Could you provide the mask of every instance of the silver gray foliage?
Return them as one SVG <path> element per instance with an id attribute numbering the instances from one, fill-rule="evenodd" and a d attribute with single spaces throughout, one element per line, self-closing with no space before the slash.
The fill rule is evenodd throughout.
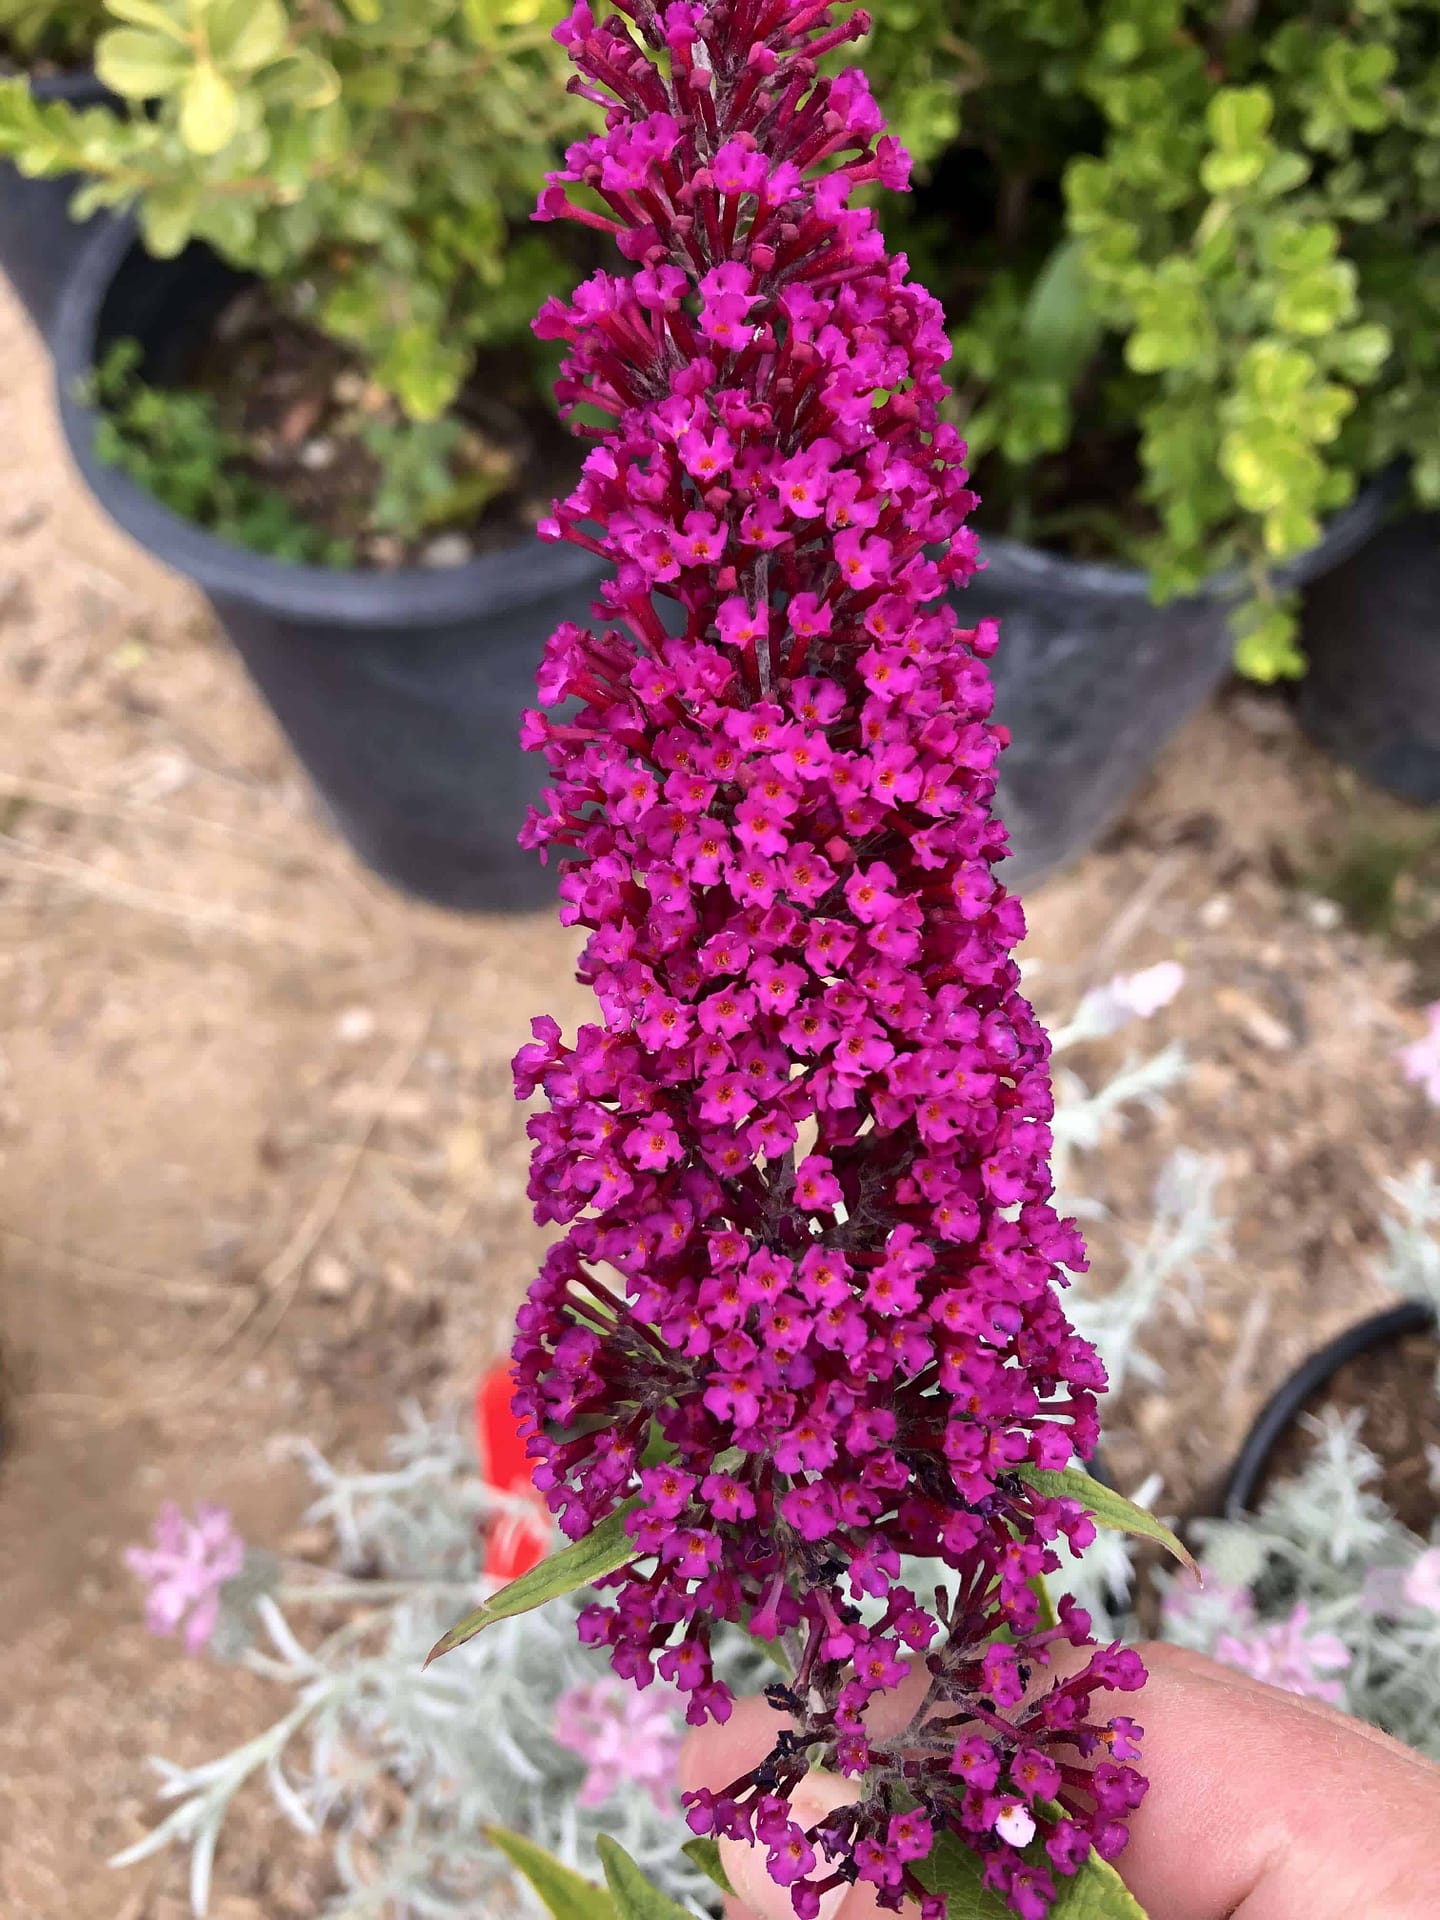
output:
<path id="1" fill-rule="evenodd" d="M 575 1802 L 586 1766 L 550 1736 L 555 1704 L 567 1690 L 603 1679 L 609 1667 L 575 1639 L 582 1594 L 499 1624 L 425 1671 L 421 1663 L 440 1634 L 481 1597 L 481 1528 L 505 1510 L 507 1498 L 484 1484 L 467 1433 L 455 1422 L 429 1422 L 412 1408 L 380 1471 L 348 1474 L 298 1442 L 318 1495 L 306 1519 L 330 1525 L 337 1541 L 338 1570 L 291 1566 L 253 1549 L 243 1575 L 225 1590 L 225 1612 L 212 1649 L 282 1683 L 294 1703 L 273 1725 L 234 1751 L 193 1769 L 155 1760 L 170 1814 L 115 1864 L 140 1860 L 174 1844 L 190 1851 L 192 1908 L 205 1914 L 217 1846 L 235 1796 L 249 1781 L 263 1782 L 280 1814 L 305 1831 L 329 1833 L 341 1892 L 329 1910 L 334 1920 L 471 1920 L 532 1902 L 483 1835 L 487 1822 L 519 1829 L 582 1871 L 593 1873 L 595 1835 L 611 1832 L 660 1886 L 689 1905 L 708 1911 L 714 1890 L 679 1852 L 680 1819 L 622 1780 L 604 1806 L 583 1810 Z M 1078 1277 L 1066 1305 L 1119 1387 L 1130 1372 L 1154 1380 L 1160 1371 L 1139 1345 L 1144 1325 L 1161 1309 L 1192 1313 L 1201 1262 L 1224 1244 L 1213 1201 L 1221 1167 L 1214 1157 L 1177 1152 L 1156 1181 L 1153 1219 L 1131 1243 L 1123 1276 L 1103 1294 Z M 1146 1058 L 1130 1058 L 1094 1089 L 1065 1066 L 1056 1073 L 1056 1165 L 1062 1208 L 1093 1220 L 1105 1210 L 1081 1191 L 1084 1159 L 1138 1103 L 1155 1104 L 1185 1073 L 1184 1052 L 1171 1045 Z M 1089 1556 L 1062 1576 L 1107 1631 L 1129 1581 L 1122 1536 L 1103 1533 Z M 1054 1038 L 1057 1052 L 1111 1035 L 1136 1018 L 1110 988 L 1095 990 Z M 744 1635 L 730 1629 L 716 1639 L 717 1667 L 738 1691 L 757 1691 L 770 1671 Z M 923 1588 L 945 1569 L 915 1562 L 905 1576 Z"/>
<path id="2" fill-rule="evenodd" d="M 306 1521 L 331 1523 L 339 1543 L 341 1571 L 285 1566 L 264 1555 L 225 1591 L 225 1634 L 242 1664 L 285 1685 L 294 1703 L 274 1724 L 231 1753 L 191 1769 L 157 1759 L 162 1797 L 177 1804 L 164 1821 L 113 1863 L 124 1866 L 174 1844 L 190 1850 L 190 1900 L 197 1916 L 206 1912 L 215 1850 L 235 1796 L 248 1781 L 263 1781 L 281 1815 L 303 1830 L 329 1832 L 341 1892 L 327 1911 L 338 1920 L 470 1920 L 534 1905 L 483 1833 L 491 1822 L 520 1830 L 581 1871 L 594 1874 L 596 1834 L 608 1831 L 672 1896 L 703 1908 L 711 1886 L 677 1850 L 678 1815 L 620 1781 L 608 1802 L 589 1810 L 575 1804 L 586 1766 L 549 1735 L 555 1703 L 568 1689 L 604 1679 L 606 1662 L 577 1642 L 575 1622 L 584 1594 L 497 1624 L 427 1670 L 422 1662 L 437 1638 L 483 1595 L 480 1527 L 506 1503 L 482 1482 L 473 1448 L 457 1422 L 427 1422 L 412 1408 L 381 1472 L 348 1474 L 303 1447 L 319 1495 Z M 731 1647 L 731 1672 L 742 1687 L 761 1683 L 753 1654 Z M 301 1617 L 326 1623 L 317 1634 L 297 1625 Z"/>

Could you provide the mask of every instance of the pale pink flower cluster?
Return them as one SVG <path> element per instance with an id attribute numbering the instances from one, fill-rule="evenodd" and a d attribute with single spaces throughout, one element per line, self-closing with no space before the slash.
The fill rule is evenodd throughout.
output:
<path id="1" fill-rule="evenodd" d="M 1075 1027 L 1069 1031 L 1073 1038 L 1102 1038 L 1117 1032 L 1139 1019 L 1148 1020 L 1173 1000 L 1183 987 L 1186 977 L 1185 967 L 1176 960 L 1166 960 L 1135 972 L 1115 974 L 1106 984 L 1088 991 L 1076 1017 Z"/>
<path id="2" fill-rule="evenodd" d="M 1335 1634 L 1311 1631 L 1309 1608 L 1303 1601 L 1282 1621 L 1265 1626 L 1253 1625 L 1218 1637 L 1213 1654 L 1222 1663 L 1277 1688 L 1338 1706 L 1344 1702 L 1344 1683 L 1324 1676 L 1342 1672 L 1351 1664 L 1351 1652 Z"/>
<path id="3" fill-rule="evenodd" d="M 558 1743 L 587 1762 L 588 1771 L 576 1798 L 581 1807 L 597 1807 L 610 1798 L 623 1781 L 647 1791 L 660 1811 L 672 1810 L 677 1803 L 676 1770 L 683 1735 L 676 1702 L 661 1689 L 643 1694 L 609 1679 L 568 1689 L 556 1702 L 551 1732 Z"/>
<path id="4" fill-rule="evenodd" d="M 1440 1106 L 1440 1000 L 1426 1008 L 1427 1031 L 1422 1038 L 1399 1049 L 1397 1055 L 1406 1082 L 1420 1086 L 1431 1104 Z"/>
<path id="5" fill-rule="evenodd" d="M 1414 1607 L 1440 1615 L 1440 1546 L 1435 1546 L 1422 1553 L 1406 1572 L 1403 1585 L 1404 1598 Z"/>
<path id="6" fill-rule="evenodd" d="M 125 1554 L 126 1565 L 147 1585 L 146 1623 L 152 1633 L 168 1637 L 180 1634 L 189 1653 L 196 1654 L 208 1644 L 219 1620 L 220 1589 L 243 1570 L 246 1548 L 227 1509 L 204 1503 L 197 1508 L 195 1522 L 189 1521 L 175 1502 L 162 1506 L 153 1527 L 151 1547 L 130 1547 Z"/>

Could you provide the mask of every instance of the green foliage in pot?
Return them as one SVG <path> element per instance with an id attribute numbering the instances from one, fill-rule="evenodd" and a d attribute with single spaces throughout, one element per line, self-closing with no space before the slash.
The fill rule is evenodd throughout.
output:
<path id="1" fill-rule="evenodd" d="M 1015 529 L 1039 540 L 1073 530 L 1023 513 L 1045 463 L 1073 462 L 1086 436 L 1133 436 L 1146 524 L 1085 510 L 1111 554 L 1142 561 L 1160 598 L 1191 590 L 1219 567 L 1243 567 L 1254 587 L 1236 617 L 1239 665 L 1262 680 L 1300 672 L 1293 604 L 1272 585 L 1273 569 L 1306 549 L 1362 480 L 1404 455 L 1421 501 L 1440 502 L 1440 2 L 1431 0 L 1119 0 L 902 0 L 878 10 L 873 40 L 859 54 L 901 136 L 940 181 L 961 157 L 984 169 L 991 219 L 961 236 L 976 276 L 951 280 L 957 368 L 973 452 L 1005 470 L 1002 494 L 1021 505 Z"/>
<path id="2" fill-rule="evenodd" d="M 112 120 L 33 103 L 20 84 L 0 87 L 0 148 L 30 174 L 87 174 L 75 211 L 134 206 L 149 250 L 168 257 L 195 239 L 306 303 L 315 323 L 351 348 L 412 419 L 435 420 L 452 404 L 478 347 L 523 337 L 538 300 L 568 277 L 553 242 L 524 230 L 544 173 L 560 145 L 594 116 L 563 89 L 561 50 L 550 39 L 557 0 L 110 0 L 111 26 L 97 44 L 97 71 L 136 111 Z"/>
<path id="3" fill-rule="evenodd" d="M 24 63 L 42 59 L 61 64 L 84 64 L 91 59 L 97 37 L 111 23 L 102 0 L 0 0 L 0 49 Z"/>

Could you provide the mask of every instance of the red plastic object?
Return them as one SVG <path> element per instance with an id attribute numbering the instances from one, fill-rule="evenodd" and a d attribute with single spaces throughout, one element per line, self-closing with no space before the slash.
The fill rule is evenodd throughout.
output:
<path id="1" fill-rule="evenodd" d="M 513 1580 L 533 1568 L 546 1555 L 551 1528 L 544 1504 L 532 1481 L 531 1466 L 511 1403 L 513 1388 L 508 1365 L 502 1363 L 480 1379 L 475 1396 L 476 1439 L 481 1471 L 486 1483 L 497 1491 L 526 1502 L 532 1511 L 519 1507 L 498 1517 L 486 1540 L 485 1574 L 501 1583 Z"/>

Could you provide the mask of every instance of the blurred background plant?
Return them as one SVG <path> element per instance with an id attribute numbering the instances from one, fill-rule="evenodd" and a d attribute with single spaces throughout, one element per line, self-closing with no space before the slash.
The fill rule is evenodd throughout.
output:
<path id="1" fill-rule="evenodd" d="M 584 1871 L 592 1871 L 596 1834 L 610 1831 L 671 1896 L 709 1910 L 714 1890 L 675 1845 L 674 1762 L 684 1730 L 679 1699 L 661 1684 L 637 1696 L 574 1638 L 580 1596 L 496 1624 L 445 1661 L 422 1671 L 425 1654 L 461 1610 L 543 1550 L 543 1540 L 512 1559 L 522 1535 L 548 1527 L 504 1427 L 505 1379 L 497 1369 L 477 1397 L 495 1458 L 479 1458 L 467 1431 L 412 1410 L 379 1472 L 344 1472 L 301 1444 L 318 1496 L 305 1521 L 324 1525 L 334 1542 L 332 1567 L 285 1560 L 240 1542 L 222 1512 L 161 1510 L 153 1544 L 126 1556 L 146 1587 L 149 1625 L 279 1681 L 291 1702 L 268 1729 L 219 1758 L 188 1768 L 155 1761 L 173 1810 L 121 1863 L 176 1845 L 189 1852 L 194 1911 L 205 1911 L 215 1850 L 237 1792 L 262 1779 L 282 1817 L 329 1838 L 339 1894 L 328 1911 L 349 1920 L 430 1920 L 503 1897 L 530 1910 L 505 1858 L 484 1837 L 488 1824 L 512 1828 Z M 1126 1536 L 1109 1532 L 1051 1579 L 1091 1610 L 1097 1634 L 1135 1639 L 1159 1633 L 1272 1683 L 1333 1703 L 1440 1759 L 1440 1521 L 1417 1529 L 1413 1507 L 1398 1513 L 1386 1465 L 1361 1436 L 1366 1409 L 1331 1406 L 1302 1419 L 1296 1471 L 1278 1458 L 1253 1515 L 1197 1524 L 1207 1584 L 1163 1576 L 1134 1600 L 1135 1570 Z M 1206 1263 L 1227 1252 L 1227 1230 L 1215 1206 L 1221 1159 L 1180 1148 L 1165 1162 L 1119 1280 L 1102 1291 L 1076 1275 L 1065 1304 L 1078 1329 L 1097 1343 L 1117 1394 L 1133 1379 L 1164 1380 L 1150 1345 L 1165 1313 L 1193 1323 Z M 1170 1044 L 1148 1054 L 1137 1048 L 1103 1079 L 1086 1080 L 1068 1063 L 1057 1070 L 1056 1140 L 1066 1142 L 1064 1206 L 1094 1223 L 1106 1210 L 1085 1194 L 1084 1158 L 1143 1104 L 1156 1105 L 1186 1074 L 1184 1053 Z M 1378 1277 L 1388 1292 L 1440 1310 L 1440 1184 L 1424 1164 L 1385 1182 Z M 1065 1057 L 1119 1034 L 1135 1034 L 1184 987 L 1184 969 L 1169 960 L 1095 987 L 1054 1034 Z M 720 1665 L 737 1690 L 757 1691 L 774 1670 L 738 1630 L 716 1642 Z M 907 1582 L 945 1582 L 939 1563 L 910 1562 Z M 1440 1495 L 1440 1447 L 1419 1507 L 1433 1513 Z M 1146 1506 L 1164 1507 L 1161 1481 L 1125 1490 Z"/>
<path id="2" fill-rule="evenodd" d="M 129 110 L 118 113 L 35 100 L 22 79 L 0 86 L 0 151 L 29 176 L 78 176 L 73 215 L 133 209 L 146 250 L 167 260 L 198 242 L 261 283 L 264 299 L 237 328 L 218 372 L 197 325 L 157 367 L 131 368 L 129 392 L 158 423 L 172 395 L 196 396 L 208 415 L 208 450 L 223 493 L 247 452 L 234 446 L 235 414 L 270 374 L 284 395 L 278 438 L 297 420 L 322 444 L 311 466 L 280 474 L 280 485 L 317 531 L 309 545 L 275 515 L 249 515 L 249 544 L 280 558 L 345 564 L 344 543 L 364 532 L 414 541 L 435 525 L 473 522 L 509 483 L 531 437 L 518 415 L 549 410 L 547 360 L 531 338 L 528 321 L 543 299 L 576 277 L 568 241 L 528 224 L 546 170 L 594 113 L 563 88 L 563 53 L 551 38 L 560 0 L 108 0 L 107 26 L 93 49 L 97 74 Z M 119 414 L 111 452 L 180 512 L 198 452 L 195 406 L 139 441 Z M 343 493 L 363 490 L 376 512 L 313 510 L 323 467 Z M 190 514 L 221 537 L 239 537 L 231 508 L 209 497 Z M 338 419 L 329 388 L 348 377 L 362 400 Z M 165 465 L 164 442 L 186 441 L 185 476 Z M 477 381 L 476 354 L 505 356 Z M 266 418 L 249 452 L 277 439 Z"/>
<path id="3" fill-rule="evenodd" d="M 135 110 L 124 118 L 33 104 L 20 84 L 0 90 L 0 148 L 30 173 L 88 175 L 76 211 L 134 206 L 147 248 L 164 258 L 196 239 L 298 300 L 324 331 L 358 350 L 371 371 L 415 418 L 437 418 L 454 400 L 477 346 L 523 338 L 538 302 L 567 277 L 552 241 L 511 230 L 527 219 L 558 143 L 583 124 L 586 109 L 563 89 L 561 52 L 549 36 L 560 7 L 547 0 L 233 0 L 108 0 L 112 23 L 95 50 L 99 76 Z"/>
<path id="4" fill-rule="evenodd" d="M 591 1873 L 596 1834 L 609 1831 L 671 1896 L 713 1905 L 713 1887 L 676 1847 L 674 1759 L 684 1727 L 680 1698 L 659 1682 L 641 1695 L 613 1680 L 603 1656 L 576 1643 L 574 1621 L 585 1594 L 498 1623 L 431 1668 L 424 1656 L 477 1594 L 532 1563 L 516 1539 L 543 1517 L 504 1419 L 509 1388 L 497 1372 L 477 1396 L 485 1459 L 455 1422 L 410 1415 L 380 1472 L 340 1472 L 307 1444 L 301 1450 L 319 1495 L 305 1522 L 331 1530 L 336 1567 L 287 1562 L 251 1546 L 237 1575 L 234 1534 L 212 1509 L 188 1524 L 173 1508 L 161 1511 L 152 1547 L 132 1550 L 128 1564 L 147 1583 L 150 1625 L 278 1680 L 294 1699 L 271 1727 L 228 1754 L 189 1769 L 155 1761 L 173 1811 L 117 1863 L 133 1863 L 171 1844 L 189 1850 L 193 1909 L 205 1911 L 216 1847 L 235 1796 L 249 1780 L 264 1780 L 279 1813 L 308 1831 L 327 1830 L 342 1894 L 329 1911 L 348 1920 L 414 1920 L 472 1913 L 502 1886 L 520 1902 L 507 1861 L 484 1838 L 488 1823 L 511 1828 Z M 1193 1315 L 1203 1260 L 1225 1245 L 1214 1204 L 1219 1158 L 1178 1152 L 1160 1174 L 1153 1217 L 1114 1288 L 1096 1294 L 1077 1278 L 1066 1309 L 1100 1349 L 1117 1388 L 1130 1370 L 1157 1377 L 1139 1342 L 1143 1323 L 1164 1311 Z M 1057 1079 L 1056 1139 L 1068 1143 L 1065 1207 L 1095 1221 L 1105 1209 L 1082 1193 L 1080 1158 L 1141 1102 L 1157 1102 L 1185 1073 L 1184 1053 L 1174 1045 L 1126 1061 L 1093 1088 L 1068 1068 Z M 1182 990 L 1183 968 L 1168 961 L 1093 989 L 1055 1037 L 1064 1052 L 1141 1025 Z M 738 1691 L 758 1691 L 775 1671 L 743 1632 L 726 1629 L 716 1640 L 717 1668 Z M 1106 1535 L 1085 1586 L 1102 1612 L 1129 1569 Z M 913 1563 L 911 1579 L 946 1580 L 939 1563 Z"/>
<path id="5" fill-rule="evenodd" d="M 1154 1384 L 1163 1381 L 1164 1373 L 1146 1351 L 1141 1336 L 1163 1310 L 1179 1316 L 1183 1324 L 1194 1325 L 1202 1291 L 1204 1262 L 1227 1252 L 1226 1229 L 1215 1202 L 1224 1167 L 1222 1157 L 1179 1146 L 1163 1162 L 1152 1189 L 1150 1213 L 1143 1232 L 1120 1249 L 1119 1274 L 1101 1293 L 1082 1276 L 1073 1279 L 1064 1306 L 1080 1334 L 1095 1345 L 1106 1367 L 1112 1393 L 1120 1393 L 1131 1375 Z M 1052 1057 L 1055 1061 L 1054 1168 L 1059 1209 L 1089 1224 L 1107 1218 L 1106 1208 L 1084 1191 L 1084 1156 L 1123 1128 L 1128 1114 L 1141 1107 L 1156 1108 L 1188 1072 L 1184 1049 L 1174 1041 L 1148 1054 L 1132 1050 L 1110 1076 L 1092 1086 L 1070 1063 L 1068 1056 L 1078 1048 L 1140 1027 L 1184 989 L 1184 968 L 1173 960 L 1114 978 L 1085 994 L 1069 1020 L 1051 1026 Z"/>
<path id="6" fill-rule="evenodd" d="M 983 0 L 960 10 L 945 0 L 909 0 L 881 9 L 858 58 L 926 178 L 914 208 L 887 222 L 946 301 L 954 327 L 956 395 L 994 532 L 1146 567 L 1157 598 L 1190 591 L 1221 568 L 1240 568 L 1250 584 L 1235 617 L 1238 666 L 1262 681 L 1301 672 L 1294 606 L 1273 571 L 1308 547 L 1363 480 L 1404 456 L 1421 502 L 1440 503 L 1440 244 L 1440 11 L 1431 0 L 1259 4 L 1247 0 Z"/>
<path id="7" fill-rule="evenodd" d="M 1396 1458 L 1417 1446 L 1407 1409 L 1322 1404 L 1279 1442 L 1262 1477 L 1257 1508 L 1235 1518 L 1198 1520 L 1193 1529 L 1202 1560 L 1203 1588 L 1188 1575 L 1160 1574 L 1161 1611 L 1142 1620 L 1128 1607 L 1133 1573 L 1129 1541 L 1107 1535 L 1102 1556 L 1088 1555 L 1078 1581 L 1082 1598 L 1112 1631 L 1134 1638 L 1149 1630 L 1279 1687 L 1328 1702 L 1440 1760 L 1440 1446 L 1432 1444 L 1403 1480 L 1395 1478 Z M 1440 1312 L 1440 1187 L 1428 1162 L 1384 1182 L 1383 1251 L 1376 1275 L 1390 1294 Z M 1440 1375 L 1432 1370 L 1421 1388 L 1423 1421 L 1417 1432 L 1440 1432 Z M 1365 1428 L 1377 1412 L 1388 1443 L 1386 1459 L 1366 1442 Z M 1152 1482 L 1136 1496 L 1149 1505 L 1161 1490 Z M 1419 1337 L 1428 1357 L 1435 1348 L 1433 1334 Z M 1396 1435 L 1396 1413 L 1407 1432 Z"/>
<path id="8" fill-rule="evenodd" d="M 0 0 L 0 55 L 7 55 L 24 65 L 49 61 L 62 66 L 91 59 L 96 40 L 109 22 L 103 0 Z"/>
<path id="9" fill-rule="evenodd" d="M 643 1696 L 613 1680 L 603 1656 L 578 1644 L 574 1623 L 585 1593 L 499 1623 L 444 1661 L 425 1669 L 425 1655 L 459 1614 L 499 1583 L 486 1575 L 487 1540 L 515 1502 L 487 1481 L 469 1436 L 454 1421 L 426 1421 L 413 1408 L 379 1471 L 345 1473 L 305 1448 L 318 1497 L 306 1520 L 334 1532 L 336 1567 L 286 1562 L 252 1545 L 239 1572 L 219 1583 L 208 1650 L 276 1680 L 294 1699 L 274 1724 L 228 1754 L 192 1768 L 155 1760 L 172 1813 L 114 1864 L 129 1864 L 174 1844 L 189 1852 L 191 1905 L 198 1916 L 208 1909 L 215 1851 L 235 1797 L 249 1781 L 264 1780 L 280 1815 L 304 1831 L 329 1833 L 338 1892 L 326 1911 L 347 1920 L 416 1920 L 536 1907 L 485 1833 L 492 1824 L 518 1831 L 577 1868 L 593 1871 L 596 1835 L 607 1831 L 676 1899 L 704 1893 L 711 1885 L 677 1847 L 678 1794 L 673 1767 L 685 1726 L 681 1698 L 661 1682 Z M 157 1547 L 131 1554 L 131 1566 L 151 1584 L 150 1621 L 165 1632 L 180 1595 L 205 1607 L 210 1589 L 192 1554 L 177 1573 L 164 1545 L 185 1523 L 169 1511 L 157 1523 Z M 727 1673 L 747 1691 L 763 1683 L 765 1664 L 738 1630 L 726 1639 Z M 223 1533 L 223 1516 L 202 1515 L 212 1534 Z"/>
<path id="10" fill-rule="evenodd" d="M 257 479 L 249 467 L 249 447 L 243 437 L 223 427 L 207 395 L 154 388 L 139 377 L 140 347 L 131 339 L 116 344 L 94 376 L 92 391 L 101 408 L 96 447 L 102 459 L 121 467 L 165 505 L 183 517 L 247 548 L 298 563 L 346 565 L 353 556 L 349 543 L 327 537 L 298 516 L 282 493 Z"/>
<path id="11" fill-rule="evenodd" d="M 1302 1472 L 1270 1489 L 1257 1514 L 1244 1520 L 1202 1523 L 1205 1587 L 1199 1591 L 1189 1576 L 1169 1583 L 1161 1623 L 1164 1639 L 1197 1649 L 1259 1679 L 1330 1702 L 1440 1761 L 1440 1527 L 1426 1539 L 1402 1523 L 1380 1494 L 1381 1463 L 1359 1436 L 1360 1415 L 1329 1410 L 1305 1423 L 1314 1450 Z"/>

